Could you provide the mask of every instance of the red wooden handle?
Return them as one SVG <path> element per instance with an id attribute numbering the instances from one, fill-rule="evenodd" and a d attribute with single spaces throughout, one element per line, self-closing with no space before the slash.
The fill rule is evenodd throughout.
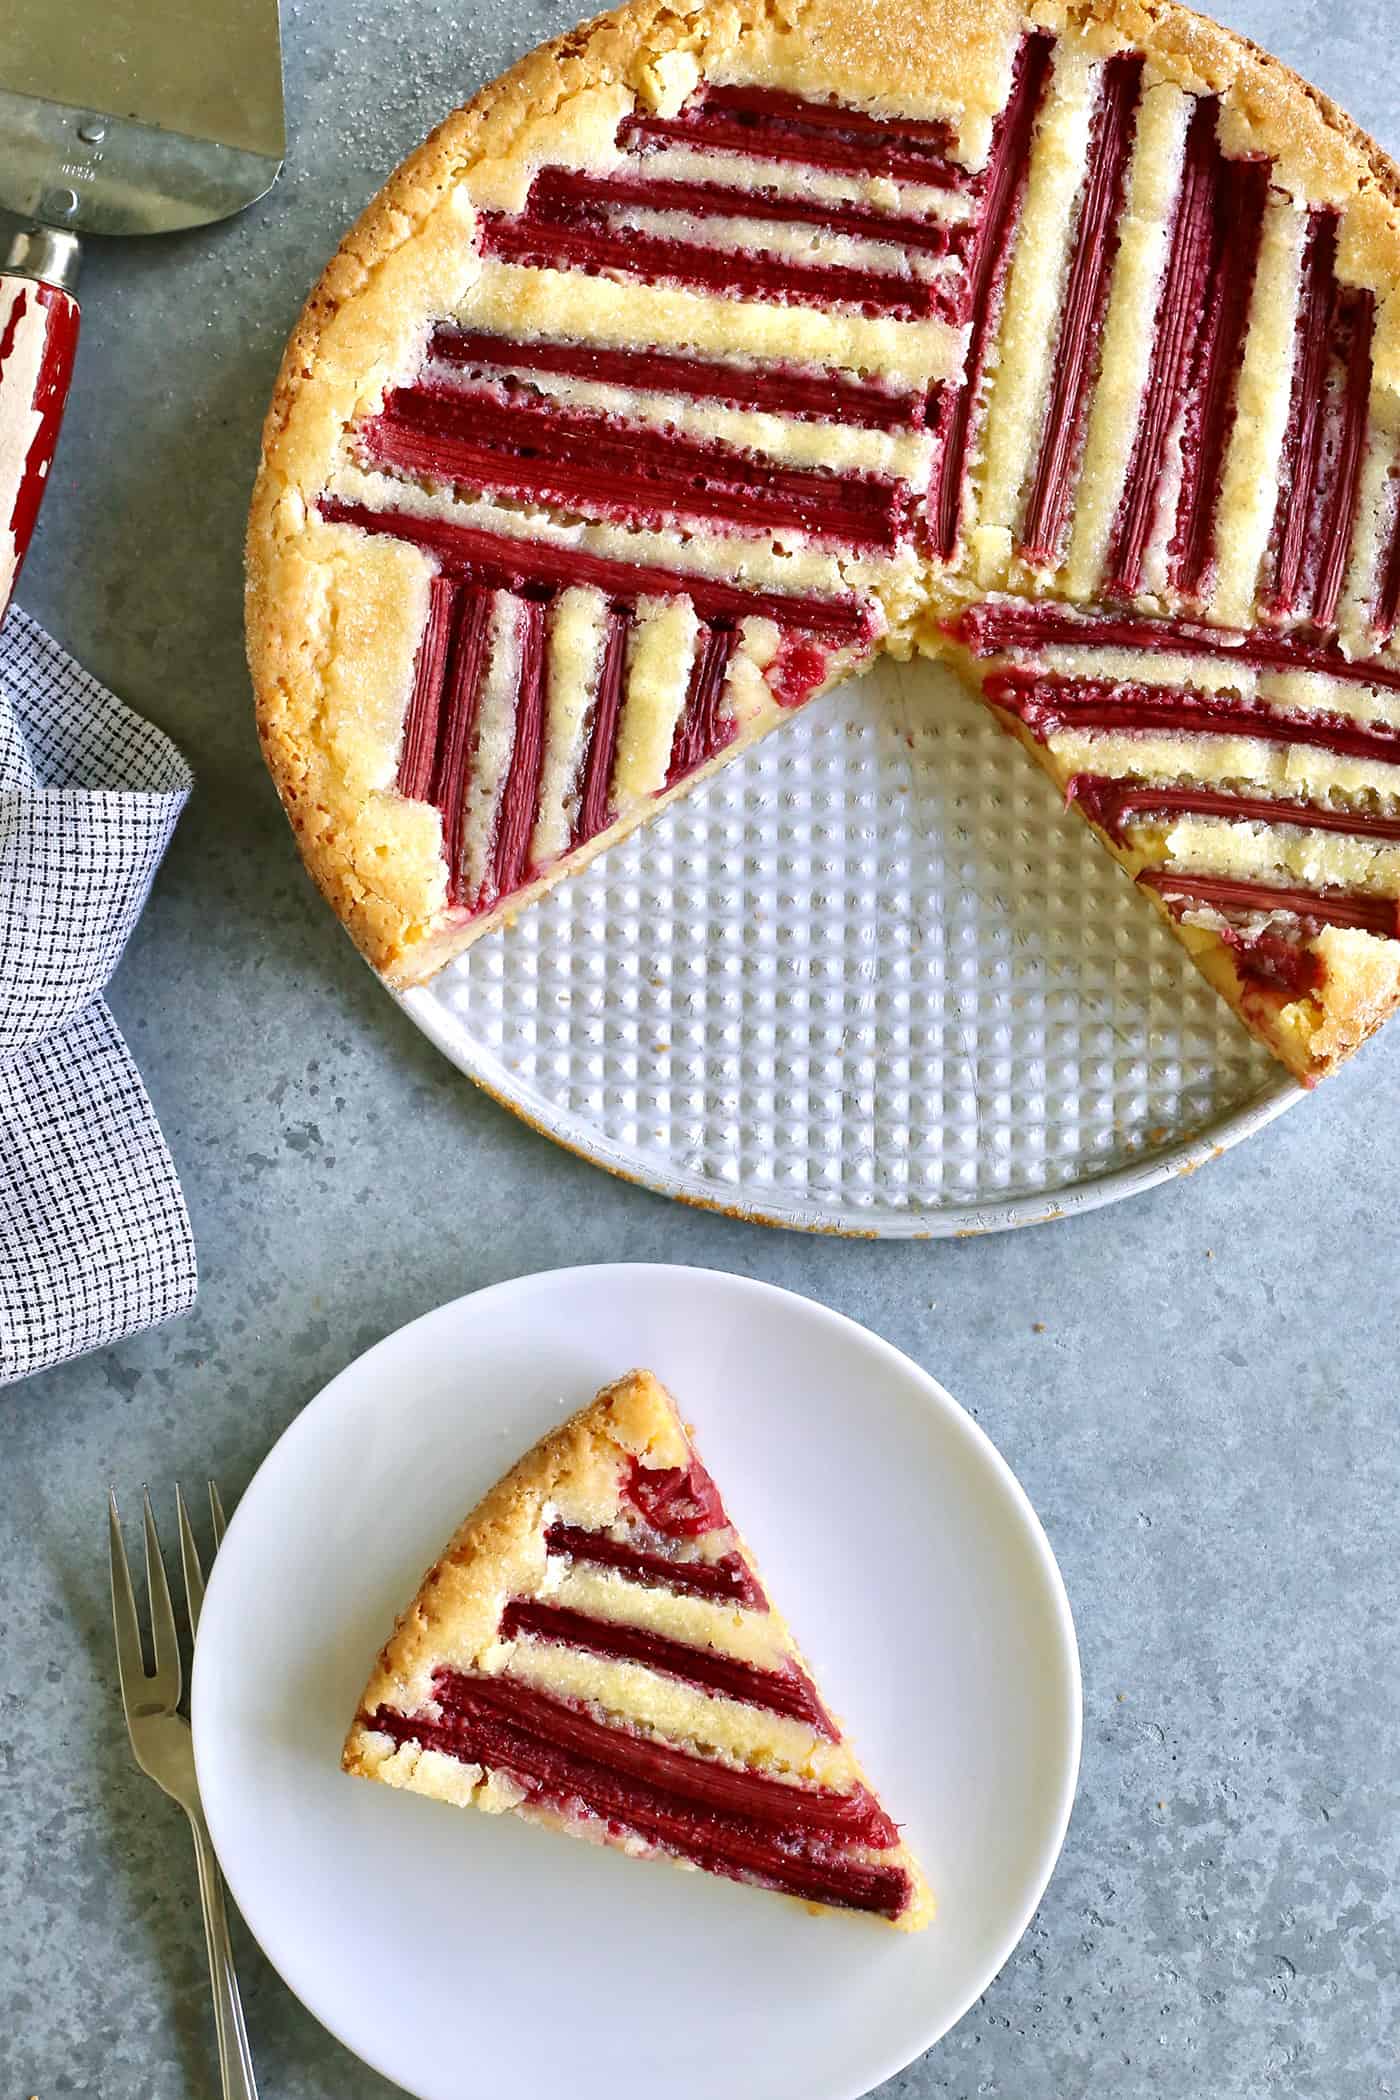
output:
<path id="1" fill-rule="evenodd" d="M 36 521 L 68 391 L 78 336 L 79 308 L 71 295 L 57 287 L 23 277 L 0 273 L 0 618 L 7 606 Z"/>

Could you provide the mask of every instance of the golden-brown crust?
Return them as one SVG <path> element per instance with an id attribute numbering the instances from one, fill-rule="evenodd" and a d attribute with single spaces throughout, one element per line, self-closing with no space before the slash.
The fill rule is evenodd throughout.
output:
<path id="1" fill-rule="evenodd" d="M 944 109 L 962 125 L 971 158 L 1003 95 L 1015 37 L 1028 21 L 1104 48 L 1139 47 L 1157 76 L 1221 97 L 1226 141 L 1271 155 L 1277 180 L 1300 196 L 1344 208 L 1341 273 L 1386 295 L 1400 279 L 1400 169 L 1323 93 L 1243 37 L 1170 0 L 934 0 L 913 11 L 904 0 L 635 0 L 534 51 L 450 117 L 404 162 L 346 236 L 310 298 L 287 347 L 267 417 L 247 542 L 247 644 L 262 748 L 310 872 L 369 960 L 397 983 L 416 982 L 483 930 L 442 929 L 446 894 L 436 811 L 392 794 L 392 763 L 426 599 L 426 561 L 400 542 L 358 545 L 348 571 L 344 529 L 324 526 L 313 511 L 348 425 L 408 363 L 426 314 L 451 310 L 453 271 L 463 269 L 463 181 L 536 150 L 546 130 L 609 91 L 654 102 L 667 91 L 665 69 L 687 53 L 703 71 L 728 68 L 884 108 Z M 1375 1026 L 1395 998 L 1376 989 L 1389 961 L 1350 957 L 1333 973 L 1314 1027 L 1271 1045 L 1300 1076 L 1315 1076 Z M 1375 385 L 1400 392 L 1400 300 L 1382 297 L 1374 348 Z M 1207 974 L 1259 1030 L 1222 944 Z"/>

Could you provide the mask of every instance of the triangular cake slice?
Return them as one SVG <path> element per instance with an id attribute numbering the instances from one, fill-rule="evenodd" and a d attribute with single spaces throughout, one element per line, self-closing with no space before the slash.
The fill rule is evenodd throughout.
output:
<path id="1" fill-rule="evenodd" d="M 819 1692 L 785 1621 L 772 1604 L 669 1395 L 652 1374 L 637 1370 L 611 1386 L 524 1456 L 463 1523 L 403 1614 L 368 1683 L 342 1753 L 345 1770 L 462 1806 L 514 1813 L 562 1832 L 780 1891 L 813 1905 L 863 1911 L 910 1931 L 925 1926 L 934 1912 L 928 1887 Z"/>

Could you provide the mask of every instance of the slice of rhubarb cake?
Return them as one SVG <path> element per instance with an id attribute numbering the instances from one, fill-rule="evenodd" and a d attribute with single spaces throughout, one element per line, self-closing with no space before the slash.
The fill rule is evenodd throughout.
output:
<path id="1" fill-rule="evenodd" d="M 922 1876 L 819 1692 L 664 1387 L 640 1370 L 614 1384 L 527 1454 L 470 1515 L 432 1568 L 378 1660 L 344 1747 L 345 1770 L 457 1804 L 504 1812 L 609 1846 L 780 1891 L 813 1905 L 860 1911 L 913 1931 L 929 1923 L 934 1905 Z"/>
<path id="2" fill-rule="evenodd" d="M 1167 0 L 700 0 L 641 0 L 528 57 L 435 132 L 346 238 L 292 338 L 269 417 L 249 536 L 249 641 L 264 749 L 311 870 L 369 958 L 397 985 L 418 981 L 882 650 L 952 662 L 1050 773 L 1251 1028 L 1305 1081 L 1330 1069 L 1394 1008 L 1400 977 L 1400 174 L 1339 111 L 1264 52 Z"/>

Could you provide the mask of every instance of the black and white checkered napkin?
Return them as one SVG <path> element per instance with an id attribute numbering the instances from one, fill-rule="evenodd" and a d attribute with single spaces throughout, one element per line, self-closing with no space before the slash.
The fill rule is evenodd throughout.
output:
<path id="1" fill-rule="evenodd" d="M 101 993 L 123 950 L 193 782 L 185 761 L 160 731 L 131 713 L 13 606 L 0 633 L 0 1385 L 184 1311 L 196 1294 L 195 1248 L 179 1183 L 145 1089 Z"/>

